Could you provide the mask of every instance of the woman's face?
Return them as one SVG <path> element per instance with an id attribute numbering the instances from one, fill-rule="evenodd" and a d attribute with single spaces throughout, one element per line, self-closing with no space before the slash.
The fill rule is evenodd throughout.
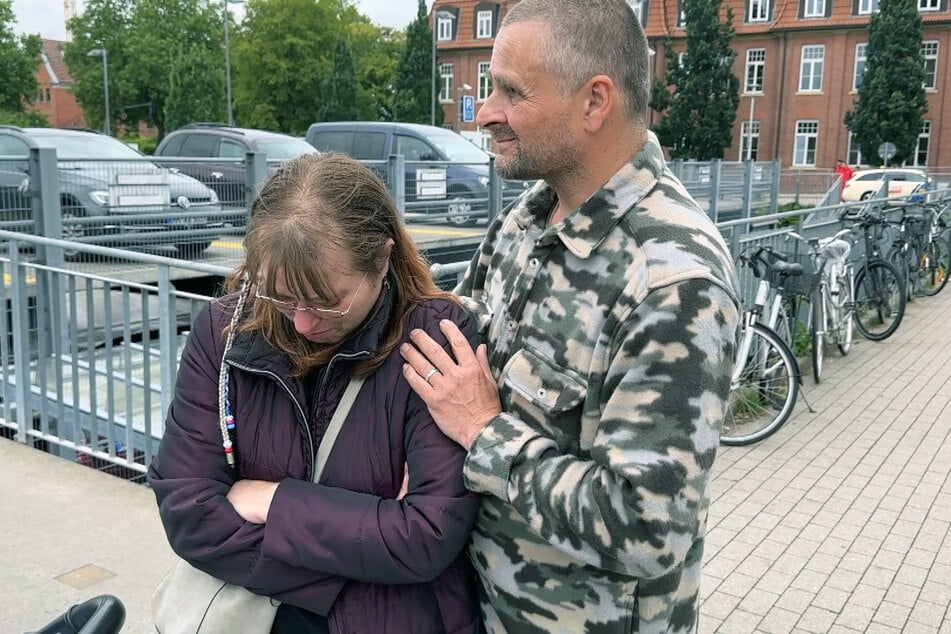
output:
<path id="1" fill-rule="evenodd" d="M 290 321 L 299 334 L 312 342 L 323 345 L 334 345 L 341 342 L 363 323 L 377 301 L 388 266 L 378 273 L 354 270 L 349 258 L 333 258 L 340 265 L 328 272 L 328 292 L 326 298 L 309 288 L 302 296 L 294 293 L 281 271 L 275 276 L 275 295 L 271 297 L 264 296 L 259 289 L 256 295 L 257 300 L 268 302 Z"/>

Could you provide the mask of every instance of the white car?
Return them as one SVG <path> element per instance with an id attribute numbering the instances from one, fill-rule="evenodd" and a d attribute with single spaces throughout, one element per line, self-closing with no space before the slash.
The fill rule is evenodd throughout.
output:
<path id="1" fill-rule="evenodd" d="M 889 180 L 887 197 L 906 196 L 918 191 L 928 191 L 935 188 L 935 181 L 922 170 L 911 168 L 881 168 L 857 171 L 842 189 L 842 200 L 848 202 L 866 200 L 875 196 L 881 188 L 883 180 Z M 920 202 L 925 198 L 912 196 L 908 200 L 915 202 Z"/>

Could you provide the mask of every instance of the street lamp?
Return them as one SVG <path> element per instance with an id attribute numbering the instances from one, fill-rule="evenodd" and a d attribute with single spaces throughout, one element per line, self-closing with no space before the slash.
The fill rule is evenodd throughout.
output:
<path id="1" fill-rule="evenodd" d="M 109 95 L 108 68 L 107 55 L 107 51 L 104 47 L 91 50 L 86 55 L 90 57 L 101 57 L 103 66 L 104 105 L 104 113 L 105 117 L 104 126 L 104 130 L 106 134 L 111 136 L 110 118 Z"/>
<path id="2" fill-rule="evenodd" d="M 226 90 L 227 112 L 227 122 L 229 126 L 233 126 L 234 122 L 232 100 L 231 79 L 230 58 L 229 29 L 230 15 L 228 8 L 228 4 L 243 4 L 245 0 L 224 0 L 223 6 L 225 55 L 226 61 Z"/>
<path id="3" fill-rule="evenodd" d="M 438 28 L 438 23 L 439 19 L 455 20 L 455 14 L 448 11 L 440 10 L 434 12 L 432 38 L 432 56 L 431 79 L 431 125 L 435 125 L 436 93 L 436 40 Z"/>

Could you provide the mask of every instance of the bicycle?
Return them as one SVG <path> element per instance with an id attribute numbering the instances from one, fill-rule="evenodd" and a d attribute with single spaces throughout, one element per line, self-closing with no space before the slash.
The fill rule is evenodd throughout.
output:
<path id="1" fill-rule="evenodd" d="M 949 235 L 949 219 L 951 219 L 951 206 L 936 203 L 922 205 L 920 214 L 912 214 L 916 218 L 920 218 L 920 222 L 914 222 L 908 227 L 917 260 L 914 281 L 914 292 L 927 296 L 933 296 L 940 292 L 947 284 L 949 271 L 951 267 L 951 235 Z"/>
<path id="2" fill-rule="evenodd" d="M 799 367 L 792 350 L 773 330 L 763 323 L 764 310 L 769 299 L 771 288 L 764 264 L 759 257 L 740 258 L 742 262 L 753 269 L 754 274 L 759 280 L 753 306 L 744 312 L 731 382 L 731 389 L 720 440 L 721 444 L 736 446 L 747 445 L 767 437 L 780 428 L 790 416 L 799 393 Z"/>
<path id="3" fill-rule="evenodd" d="M 853 317 L 855 328 L 866 338 L 873 341 L 885 340 L 896 331 L 904 316 L 906 300 L 900 274 L 892 264 L 883 259 L 879 243 L 888 224 L 882 215 L 866 208 L 857 215 L 843 218 L 853 221 L 852 232 L 861 231 L 864 244 L 864 254 L 855 270 Z"/>
<path id="4" fill-rule="evenodd" d="M 793 231 L 787 235 L 807 244 L 815 271 L 809 295 L 810 300 L 809 331 L 811 340 L 812 374 L 816 383 L 821 382 L 825 353 L 826 338 L 836 344 L 843 357 L 851 350 L 853 334 L 854 286 L 854 270 L 848 259 L 851 251 L 851 244 L 841 237 L 850 234 L 850 229 L 842 229 L 831 237 L 821 238 L 806 238 Z"/>

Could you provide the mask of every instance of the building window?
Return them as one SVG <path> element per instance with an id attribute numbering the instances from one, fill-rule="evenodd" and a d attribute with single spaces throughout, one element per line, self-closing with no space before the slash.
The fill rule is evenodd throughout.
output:
<path id="1" fill-rule="evenodd" d="M 824 45 L 803 46 L 801 57 L 801 70 L 800 75 L 799 90 L 803 92 L 814 92 L 822 90 L 822 79 L 824 56 Z"/>
<path id="2" fill-rule="evenodd" d="M 924 63 L 925 75 L 924 88 L 932 90 L 936 89 L 936 76 L 939 41 L 926 41 L 922 43 L 921 54 Z"/>
<path id="3" fill-rule="evenodd" d="M 679 6 L 677 22 L 677 27 L 682 28 L 686 28 L 686 17 L 683 5 L 684 0 L 681 0 Z"/>
<path id="4" fill-rule="evenodd" d="M 489 70 L 490 62 L 480 62 L 478 65 L 478 101 L 485 101 L 492 92 L 492 85 L 491 78 L 489 74 Z"/>
<path id="5" fill-rule="evenodd" d="M 740 154 L 738 158 L 740 161 L 749 160 L 756 161 L 758 154 L 758 144 L 760 132 L 760 121 L 756 120 L 746 120 L 741 122 Z"/>
<path id="6" fill-rule="evenodd" d="M 454 68 L 453 64 L 444 63 L 439 66 L 441 85 L 439 96 L 439 100 L 442 102 L 447 102 L 451 103 L 453 100 L 453 74 Z"/>
<path id="7" fill-rule="evenodd" d="M 767 21 L 769 18 L 769 0 L 748 0 L 748 5 L 747 22 L 756 22 Z"/>
<path id="8" fill-rule="evenodd" d="M 812 120 L 802 120 L 796 122 L 796 130 L 793 163 L 794 166 L 815 166 L 818 134 L 818 121 Z"/>
<path id="9" fill-rule="evenodd" d="M 756 48 L 754 49 L 748 49 L 746 53 L 746 60 L 744 90 L 745 93 L 762 93 L 764 85 L 765 62 L 766 50 L 762 48 Z"/>
<path id="10" fill-rule="evenodd" d="M 646 0 L 628 0 L 628 3 L 631 7 L 637 18 L 639 23 L 643 26 L 645 22 L 646 15 L 645 14 L 645 8 Z"/>
<path id="11" fill-rule="evenodd" d="M 940 8 L 940 0 L 918 0 L 918 9 L 922 11 L 938 11 Z"/>
<path id="12" fill-rule="evenodd" d="M 879 11 L 879 0 L 857 0 L 857 14 L 862 15 L 867 15 Z"/>
<path id="13" fill-rule="evenodd" d="M 39 103 L 51 103 L 51 89 L 48 87 L 39 87 L 36 102 Z"/>
<path id="14" fill-rule="evenodd" d="M 476 39 L 489 39 L 493 37 L 493 11 L 482 11 L 478 11 L 476 16 L 477 26 Z"/>
<path id="15" fill-rule="evenodd" d="M 917 144 L 914 155 L 914 165 L 925 168 L 928 164 L 928 155 L 930 143 L 931 124 L 931 120 L 923 120 L 921 132 L 918 137 Z"/>
<path id="16" fill-rule="evenodd" d="M 453 38 L 453 26 L 454 18 L 440 17 L 437 16 L 437 41 L 451 41 Z"/>
<path id="17" fill-rule="evenodd" d="M 803 8 L 803 18 L 814 18 L 825 17 L 826 13 L 826 0 L 803 0 L 804 3 Z"/>
<path id="18" fill-rule="evenodd" d="M 855 51 L 855 58 L 852 90 L 856 92 L 861 85 L 867 61 L 867 43 L 857 43 Z"/>
<path id="19" fill-rule="evenodd" d="M 853 133 L 849 132 L 849 135 L 846 162 L 850 165 L 857 166 L 863 165 L 861 148 Z"/>

